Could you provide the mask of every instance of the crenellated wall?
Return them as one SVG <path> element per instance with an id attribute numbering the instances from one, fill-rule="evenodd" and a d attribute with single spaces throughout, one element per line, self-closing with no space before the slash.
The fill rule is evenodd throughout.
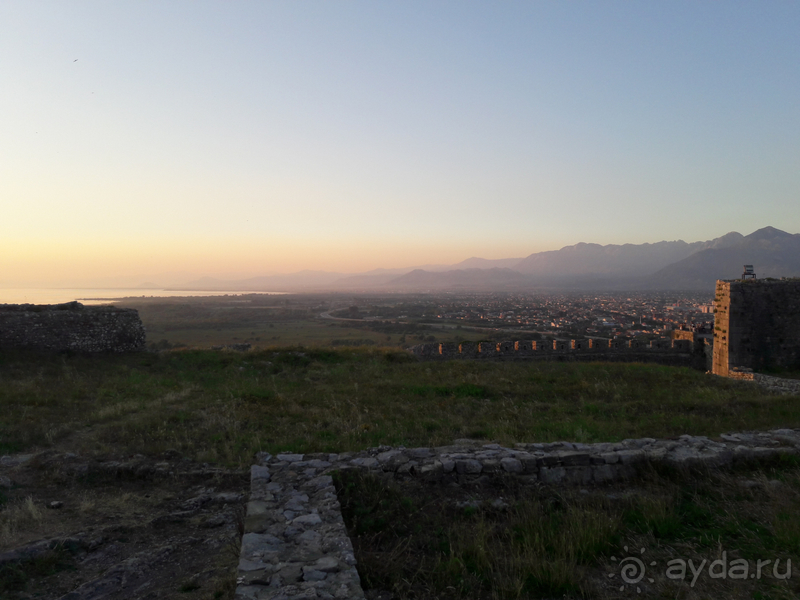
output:
<path id="1" fill-rule="evenodd" d="M 111 307 L 88 307 L 76 302 L 56 305 L 8 304 L 0 305 L 0 350 L 30 350 L 56 352 L 65 351 L 88 352 L 123 352 L 145 350 L 145 330 L 136 310 Z"/>
<path id="2" fill-rule="evenodd" d="M 704 370 L 706 361 L 703 347 L 699 349 L 692 340 L 681 340 L 659 339 L 648 343 L 632 340 L 580 339 L 582 340 L 520 341 L 445 343 L 429 343 L 412 346 L 409 351 L 422 360 L 483 359 L 506 360 L 600 360 L 634 362 L 655 362 L 679 366 L 693 366 Z"/>

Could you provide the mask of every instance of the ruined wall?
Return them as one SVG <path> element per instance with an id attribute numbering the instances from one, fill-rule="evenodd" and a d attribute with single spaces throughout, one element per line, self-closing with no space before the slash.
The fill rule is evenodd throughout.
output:
<path id="1" fill-rule="evenodd" d="M 706 364 L 704 341 L 699 345 L 691 340 L 679 340 L 659 339 L 646 344 L 636 340 L 588 340 L 520 341 L 446 343 L 427 343 L 414 346 L 409 351 L 422 360 L 441 360 L 464 359 L 584 361 L 654 362 L 675 366 L 690 366 L 705 370 Z"/>
<path id="2" fill-rule="evenodd" d="M 796 379 L 782 378 L 753 372 L 749 369 L 745 370 L 731 369 L 728 376 L 729 378 L 744 381 L 750 381 L 769 391 L 779 394 L 785 394 L 800 395 L 800 380 Z"/>
<path id="3" fill-rule="evenodd" d="M 715 311 L 714 350 L 712 364 L 712 373 L 728 377 L 734 368 L 747 368 L 757 371 L 789 369 L 800 370 L 800 280 L 748 280 L 744 281 L 717 281 L 714 305 Z"/>
<path id="4" fill-rule="evenodd" d="M 355 468 L 386 480 L 418 479 L 432 485 L 462 486 L 491 485 L 496 478 L 514 478 L 523 486 L 599 486 L 631 480 L 651 472 L 653 466 L 705 470 L 778 459 L 800 453 L 800 430 L 783 429 L 770 431 L 720 434 L 721 442 L 700 436 L 683 435 L 673 440 L 630 439 L 617 443 L 520 443 L 511 448 L 469 440 L 456 440 L 452 446 L 432 448 L 377 447 L 358 453 L 279 454 L 257 453 L 257 463 L 251 467 L 251 488 L 241 546 L 235 600 L 322 598 L 364 599 L 352 546 L 345 527 L 331 473 Z"/>
<path id="5" fill-rule="evenodd" d="M 0 305 L 0 350 L 20 349 L 41 351 L 120 352 L 143 350 L 145 345 L 145 330 L 136 310 L 111 307 L 87 307 L 77 302 L 55 305 L 12 305 L 6 304 Z"/>

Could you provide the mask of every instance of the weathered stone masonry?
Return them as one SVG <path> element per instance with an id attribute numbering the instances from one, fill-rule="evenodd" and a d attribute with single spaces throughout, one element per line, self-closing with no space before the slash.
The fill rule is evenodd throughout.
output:
<path id="1" fill-rule="evenodd" d="M 682 467 L 717 468 L 743 461 L 757 461 L 800 452 L 800 430 L 783 429 L 767 432 L 751 432 L 720 435 L 721 441 L 686 435 L 674 440 L 632 439 L 616 443 L 585 444 L 564 442 L 516 444 L 514 448 L 459 439 L 453 446 L 430 448 L 380 447 L 357 453 L 281 454 L 273 456 L 262 452 L 251 469 L 251 495 L 248 505 L 237 580 L 236 600 L 279 600 L 364 598 L 349 537 L 345 528 L 330 473 L 346 469 L 360 469 L 387 479 L 420 478 L 433 483 L 474 484 L 499 475 L 518 478 L 531 484 L 592 486 L 634 477 L 641 470 L 658 463 Z"/>
<path id="2" fill-rule="evenodd" d="M 758 371 L 781 369 L 800 370 L 800 279 L 776 280 L 717 281 L 714 305 L 715 319 L 712 371 L 716 375 L 729 376 L 740 368 Z"/>
<path id="3" fill-rule="evenodd" d="M 113 307 L 87 307 L 77 302 L 55 305 L 0 305 L 0 350 L 16 350 L 98 352 L 122 352 L 143 350 L 145 346 L 145 330 L 136 310 Z"/>

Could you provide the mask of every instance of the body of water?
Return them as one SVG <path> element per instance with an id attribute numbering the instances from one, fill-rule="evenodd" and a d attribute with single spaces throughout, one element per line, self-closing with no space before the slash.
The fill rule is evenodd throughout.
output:
<path id="1" fill-rule="evenodd" d="M 0 304 L 58 304 L 77 300 L 85 305 L 100 304 L 106 304 L 118 299 L 130 297 L 181 297 L 204 296 L 218 296 L 248 294 L 283 294 L 284 292 L 221 291 L 196 291 L 131 288 L 45 288 L 41 289 L 31 288 L 0 288 Z"/>

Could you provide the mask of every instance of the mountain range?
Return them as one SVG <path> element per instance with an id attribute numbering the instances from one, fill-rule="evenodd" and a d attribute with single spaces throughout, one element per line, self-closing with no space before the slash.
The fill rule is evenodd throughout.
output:
<path id="1" fill-rule="evenodd" d="M 378 269 L 362 273 L 348 274 L 323 271 L 304 271 L 232 281 L 204 278 L 173 287 L 178 290 L 231 291 L 392 291 L 473 290 L 477 291 L 502 290 L 514 291 L 531 290 L 713 290 L 716 279 L 733 279 L 741 276 L 744 264 L 753 264 L 758 277 L 800 277 L 800 234 L 791 234 L 772 227 L 765 227 L 745 236 L 735 231 L 712 240 L 689 243 L 680 240 L 640 244 L 606 245 L 580 243 L 552 251 L 538 252 L 523 258 L 496 259 L 470 258 L 454 265 L 433 264 L 403 269 Z"/>

